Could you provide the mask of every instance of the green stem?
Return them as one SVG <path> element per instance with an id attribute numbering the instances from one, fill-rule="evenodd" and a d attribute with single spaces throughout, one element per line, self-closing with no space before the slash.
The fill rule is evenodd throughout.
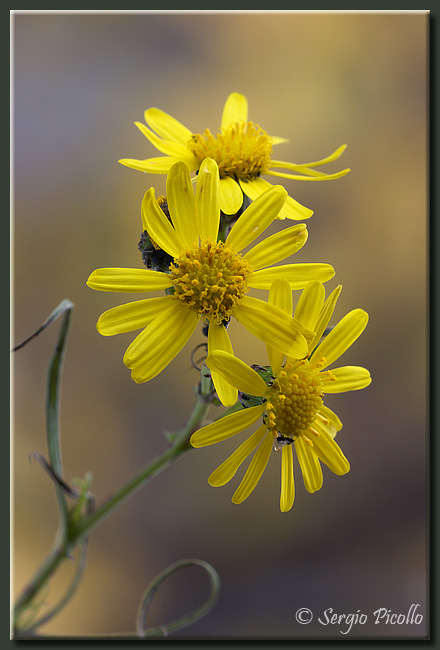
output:
<path id="1" fill-rule="evenodd" d="M 19 619 L 23 612 L 25 611 L 39 591 L 67 557 L 64 546 L 60 536 L 60 541 L 56 542 L 52 550 L 47 557 L 17 601 L 14 610 L 14 625 L 19 628 Z"/>
<path id="2" fill-rule="evenodd" d="M 67 539 L 61 534 L 52 551 L 30 582 L 18 600 L 14 612 L 14 619 L 16 626 L 21 615 L 31 603 L 38 592 L 47 582 L 67 557 L 76 544 L 88 537 L 93 529 L 130 497 L 181 455 L 189 448 L 189 437 L 198 427 L 209 410 L 210 403 L 205 395 L 199 394 L 192 413 L 187 423 L 171 444 L 156 458 L 141 469 L 135 476 L 119 489 L 95 510 L 74 526 L 70 525 Z"/>
<path id="3" fill-rule="evenodd" d="M 125 501 L 152 479 L 189 448 L 188 438 L 197 428 L 209 409 L 210 403 L 199 397 L 192 413 L 187 423 L 170 446 L 165 449 L 157 458 L 143 468 L 133 478 L 120 488 L 94 511 L 80 522 L 73 532 L 74 541 L 77 542 L 89 535 L 94 528 Z"/>

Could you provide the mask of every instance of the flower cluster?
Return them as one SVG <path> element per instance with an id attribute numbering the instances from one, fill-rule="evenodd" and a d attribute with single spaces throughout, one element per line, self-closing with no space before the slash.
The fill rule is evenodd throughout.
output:
<path id="1" fill-rule="evenodd" d="M 328 369 L 364 330 L 369 316 L 359 308 L 346 315 L 328 334 L 328 326 L 340 292 L 340 285 L 325 299 L 324 283 L 336 274 L 330 263 L 281 263 L 302 248 L 308 239 L 307 226 L 300 222 L 262 238 L 267 228 L 279 219 L 303 220 L 313 212 L 296 202 L 281 185 L 272 186 L 262 175 L 313 181 L 330 180 L 346 175 L 349 169 L 330 175 L 315 169 L 340 157 L 345 146 L 318 162 L 298 164 L 273 160 L 272 147 L 286 141 L 282 138 L 268 135 L 260 126 L 249 121 L 245 96 L 233 92 L 225 102 L 219 133 L 193 133 L 174 118 L 155 107 L 145 111 L 146 125 L 136 122 L 140 130 L 164 156 L 144 160 L 122 159 L 121 164 L 149 173 L 167 173 L 165 197 L 156 197 L 154 187 L 147 190 L 141 203 L 142 235 L 139 245 L 146 268 L 100 268 L 89 276 L 87 286 L 102 291 L 157 294 L 104 311 L 97 323 L 97 330 L 104 336 L 141 330 L 129 345 L 123 359 L 134 381 L 141 384 L 155 378 L 185 346 L 200 322 L 207 337 L 206 363 L 216 398 L 232 412 L 195 431 L 190 440 L 193 447 L 211 445 L 238 434 L 261 419 L 262 424 L 209 477 L 210 485 L 221 486 L 231 480 L 243 462 L 255 453 L 233 498 L 234 504 L 244 501 L 256 486 L 273 451 L 281 451 L 281 511 L 288 511 L 294 502 L 293 452 L 295 447 L 306 489 L 312 493 L 322 487 L 322 462 L 336 474 L 346 474 L 350 465 L 334 439 L 342 425 L 338 417 L 323 403 L 324 394 L 362 389 L 372 381 L 367 370 L 356 366 Z M 268 366 L 248 366 L 234 353 L 228 330 L 230 319 L 235 318 L 249 333 L 267 344 Z M 267 301 L 249 294 L 252 289 L 268 290 Z M 292 315 L 292 291 L 303 290 Z"/>

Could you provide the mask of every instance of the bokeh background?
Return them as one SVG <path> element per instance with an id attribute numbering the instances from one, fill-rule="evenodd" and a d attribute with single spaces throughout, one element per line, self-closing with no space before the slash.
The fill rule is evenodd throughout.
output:
<path id="1" fill-rule="evenodd" d="M 274 457 L 254 494 L 239 507 L 229 501 L 239 479 L 221 489 L 210 488 L 206 477 L 236 447 L 236 441 L 189 452 L 126 503 L 92 534 L 86 578 L 69 606 L 41 631 L 62 636 L 133 632 L 138 602 L 148 582 L 173 561 L 194 556 L 212 563 L 221 576 L 222 588 L 217 605 L 205 618 L 180 633 L 179 638 L 207 639 L 422 638 L 428 633 L 427 482 L 427 85 L 429 16 L 425 13 L 321 13 L 163 12 L 140 13 L 14 13 L 12 19 L 13 98 L 13 237 L 12 241 L 13 343 L 21 342 L 65 297 L 76 303 L 62 383 L 61 426 L 66 480 L 93 472 L 93 491 L 100 502 L 164 447 L 164 431 L 178 430 L 192 410 L 197 372 L 190 369 L 190 350 L 203 340 L 200 329 L 175 361 L 157 378 L 145 385 L 135 385 L 121 358 L 133 335 L 101 338 L 94 325 L 103 310 L 128 300 L 130 296 L 95 292 L 84 285 L 90 271 L 102 266 L 142 267 L 137 245 L 140 237 L 140 203 L 145 190 L 154 184 L 157 194 L 165 192 L 165 179 L 126 168 L 116 162 L 122 157 L 145 158 L 158 154 L 133 124 L 153 105 L 175 116 L 193 131 L 217 130 L 224 101 L 232 90 L 248 96 L 251 119 L 270 133 L 291 139 L 277 148 L 276 157 L 301 163 L 324 157 L 345 142 L 349 148 L 330 171 L 351 167 L 352 172 L 343 179 L 326 183 L 284 182 L 294 198 L 316 211 L 308 223 L 309 241 L 292 261 L 333 263 L 337 273 L 326 289 L 344 285 L 334 319 L 359 306 L 370 313 L 368 329 L 344 357 L 344 363 L 368 366 L 374 381 L 366 390 L 326 398 L 345 424 L 337 439 L 351 463 L 351 473 L 341 478 L 324 469 L 324 486 L 317 494 L 307 494 L 296 465 L 296 504 L 288 514 L 279 513 L 280 458 Z M 18 594 L 50 549 L 58 521 L 53 485 L 39 466 L 28 461 L 32 451 L 46 452 L 44 410 L 46 368 L 58 334 L 58 322 L 13 356 L 13 590 Z M 179 616 L 207 596 L 207 579 L 200 569 L 187 569 L 165 584 L 153 603 L 148 623 L 156 625 Z M 235 350 L 249 363 L 265 363 L 265 347 L 234 323 L 231 327 Z M 413 603 L 424 617 L 421 625 L 375 625 L 373 612 L 381 607 L 405 615 Z M 369 620 L 342 637 L 346 626 L 320 624 L 328 607 L 338 614 L 365 613 Z M 54 604 L 71 574 L 70 565 L 54 580 L 46 599 Z M 307 606 L 315 615 L 310 625 L 299 625 L 294 613 Z"/>

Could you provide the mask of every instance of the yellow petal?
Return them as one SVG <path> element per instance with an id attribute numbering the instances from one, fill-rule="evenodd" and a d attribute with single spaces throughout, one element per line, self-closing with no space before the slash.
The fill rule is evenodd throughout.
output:
<path id="1" fill-rule="evenodd" d="M 121 292 L 144 292 L 160 290 L 172 286 L 169 275 L 158 271 L 143 269 L 111 268 L 101 268 L 92 272 L 87 281 L 87 284 L 90 288 L 102 291 Z"/>
<path id="2" fill-rule="evenodd" d="M 224 130 L 231 124 L 239 122 L 244 122 L 245 124 L 248 120 L 248 103 L 246 98 L 244 95 L 234 92 L 229 95 L 225 103 L 222 114 L 221 123 L 221 128 Z"/>
<path id="3" fill-rule="evenodd" d="M 310 330 L 315 331 L 315 327 L 323 306 L 325 297 L 325 290 L 323 285 L 318 282 L 311 282 L 304 287 L 294 313 L 295 318 Z"/>
<path id="4" fill-rule="evenodd" d="M 346 366 L 330 370 L 331 374 L 337 379 L 333 381 L 326 381 L 324 385 L 324 393 L 338 393 L 362 389 L 368 386 L 371 382 L 371 377 L 369 371 L 363 367 L 353 366 Z"/>
<path id="5" fill-rule="evenodd" d="M 208 479 L 209 484 L 214 487 L 219 487 L 224 485 L 232 479 L 239 467 L 244 461 L 256 448 L 266 434 L 266 426 L 263 425 L 239 446 L 236 451 L 232 454 L 215 470 L 211 474 Z"/>
<path id="6" fill-rule="evenodd" d="M 134 380 L 141 382 L 146 381 L 157 375 L 178 353 L 185 344 L 198 324 L 198 319 L 194 311 L 189 310 L 177 301 L 173 300 L 167 306 L 133 341 L 127 349 L 123 359 L 126 366 L 134 370 Z"/>
<path id="7" fill-rule="evenodd" d="M 233 356 L 233 351 L 231 342 L 225 327 L 210 322 L 208 330 L 208 354 L 218 351 L 222 351 Z M 230 406 L 234 405 L 238 397 L 238 392 L 236 387 L 232 386 L 227 379 L 222 374 L 217 372 L 211 368 L 211 375 L 218 397 L 224 406 Z"/>
<path id="8" fill-rule="evenodd" d="M 163 296 L 165 297 L 150 298 L 121 305 L 110 309 L 103 313 L 99 318 L 96 326 L 99 333 L 105 336 L 109 336 L 132 331 L 145 327 L 174 299 L 170 296 Z"/>
<path id="9" fill-rule="evenodd" d="M 334 421 L 329 420 L 325 421 L 323 420 L 317 415 L 313 424 L 313 429 L 319 433 L 324 433 L 328 435 L 333 439 L 334 439 L 337 433 L 337 429 L 333 422 Z"/>
<path id="10" fill-rule="evenodd" d="M 267 390 L 267 386 L 261 377 L 249 366 L 232 354 L 222 350 L 217 350 L 210 353 L 207 358 L 205 364 L 213 371 L 219 374 L 228 382 L 237 389 L 245 393 L 255 396 L 264 396 Z"/>
<path id="11" fill-rule="evenodd" d="M 268 175 L 280 177 L 292 180 L 311 181 L 323 181 L 334 180 L 342 177 L 349 173 L 352 170 L 348 168 L 333 174 L 314 173 L 317 175 L 310 176 L 294 174 L 285 173 L 274 171 L 266 170 L 268 171 L 263 172 Z M 298 170 L 303 174 L 312 173 L 315 170 L 309 170 L 306 168 Z M 271 162 L 272 166 L 274 167 L 274 161 Z"/>
<path id="12" fill-rule="evenodd" d="M 277 217 L 280 219 L 302 220 L 310 218 L 313 214 L 313 210 L 312 210 L 301 204 L 290 196 L 288 196 L 285 204 Z"/>
<path id="13" fill-rule="evenodd" d="M 272 450 L 273 438 L 271 434 L 267 433 L 262 442 L 255 453 L 253 458 L 239 486 L 232 497 L 232 502 L 236 504 L 242 503 L 251 493 L 258 483 L 266 467 Z"/>
<path id="14" fill-rule="evenodd" d="M 292 508 L 294 501 L 295 493 L 293 467 L 293 459 L 292 446 L 288 445 L 282 448 L 281 480 L 281 485 L 280 508 L 281 512 L 287 512 Z"/>
<path id="15" fill-rule="evenodd" d="M 313 361 L 318 360 L 323 356 L 326 360 L 326 365 L 330 365 L 340 357 L 353 343 L 361 334 L 364 330 L 368 321 L 368 315 L 363 309 L 355 309 L 344 316 L 341 320 L 330 332 L 313 353 L 311 357 Z"/>
<path id="16" fill-rule="evenodd" d="M 322 488 L 323 478 L 321 466 L 318 458 L 310 446 L 306 445 L 302 437 L 300 435 L 295 441 L 295 447 L 299 462 L 305 487 L 308 492 L 312 493 Z"/>
<path id="17" fill-rule="evenodd" d="M 347 145 L 342 145 L 328 156 L 324 158 L 314 162 L 304 163 L 296 164 L 298 163 L 291 163 L 280 161 L 272 161 L 272 166 L 283 167 L 290 169 L 295 169 L 303 167 L 307 168 L 312 167 L 320 166 L 334 161 L 340 157 L 343 153 L 347 147 Z"/>
<path id="18" fill-rule="evenodd" d="M 169 141 L 179 143 L 186 147 L 192 135 L 191 131 L 177 120 L 173 117 L 161 110 L 153 107 L 144 111 L 144 118 L 148 125 L 161 137 Z"/>
<path id="19" fill-rule="evenodd" d="M 334 269 L 330 264 L 310 263 L 302 264 L 288 264 L 255 271 L 248 281 L 248 286 L 253 288 L 264 289 L 270 289 L 271 284 L 278 278 L 284 278 L 288 280 L 292 290 L 304 288 L 307 283 L 313 281 L 325 282 L 333 277 L 335 273 Z"/>
<path id="20" fill-rule="evenodd" d="M 180 241 L 190 249 L 199 242 L 195 205 L 195 201 L 194 192 L 188 166 L 184 163 L 180 162 L 173 165 L 167 177 L 166 185 L 167 199 L 169 209 L 175 229 Z"/>
<path id="21" fill-rule="evenodd" d="M 293 197 L 288 196 L 284 205 L 277 216 L 278 219 L 286 219 L 286 218 L 295 220 L 306 219 L 313 215 L 313 211 L 303 206 L 292 198 Z M 251 181 L 240 180 L 240 185 L 244 193 L 252 200 L 254 200 L 266 190 L 272 187 L 272 184 L 260 177 L 257 177 Z"/>
<path id="22" fill-rule="evenodd" d="M 160 174 L 167 173 L 172 166 L 181 159 L 177 157 L 161 156 L 163 157 L 155 157 L 143 160 L 131 159 L 127 158 L 121 159 L 118 162 L 123 165 L 146 173 L 155 173 Z"/>
<path id="23" fill-rule="evenodd" d="M 319 414 L 329 421 L 330 425 L 336 430 L 336 432 L 341 430 L 343 425 L 341 421 L 337 415 L 330 409 L 323 404 L 319 410 Z"/>
<path id="24" fill-rule="evenodd" d="M 223 417 L 197 430 L 190 438 L 190 442 L 193 447 L 202 447 L 218 443 L 231 437 L 244 430 L 256 422 L 264 412 L 265 406 L 260 406 L 250 407 Z"/>
<path id="25" fill-rule="evenodd" d="M 185 245 L 158 204 L 155 195 L 154 188 L 150 188 L 145 194 L 141 206 L 142 221 L 144 228 L 152 239 L 165 251 L 175 258 L 180 256 L 185 246 Z M 170 213 L 172 219 L 174 216 Z"/>
<path id="26" fill-rule="evenodd" d="M 305 224 L 299 224 L 280 231 L 264 239 L 249 250 L 244 257 L 251 265 L 255 271 L 279 262 L 296 253 L 306 243 L 308 236 L 307 228 Z"/>
<path id="27" fill-rule="evenodd" d="M 223 213 L 228 214 L 236 214 L 242 205 L 243 201 L 243 194 L 239 185 L 231 176 L 225 176 L 220 179 L 220 208 Z"/>
<path id="28" fill-rule="evenodd" d="M 205 158 L 201 164 L 197 178 L 196 191 L 196 210 L 198 229 L 201 239 L 207 239 L 213 242 L 217 242 L 217 237 L 220 220 L 220 185 L 218 167 L 216 162 L 210 158 Z"/>
<path id="29" fill-rule="evenodd" d="M 307 355 L 308 345 L 305 336 L 309 337 L 313 334 L 305 329 L 294 319 L 272 305 L 258 299 L 246 295 L 242 302 L 234 311 L 234 316 L 242 325 L 266 344 L 275 346 L 282 352 L 293 358 L 303 358 Z"/>
<path id="30" fill-rule="evenodd" d="M 337 444 L 332 438 L 324 429 L 320 429 L 319 436 L 312 435 L 311 437 L 313 444 L 312 450 L 315 452 L 319 459 L 329 467 L 332 472 L 338 475 L 342 475 L 348 472 L 350 468 L 349 462 Z"/>
<path id="31" fill-rule="evenodd" d="M 311 352 L 320 340 L 330 320 L 335 308 L 339 296 L 342 289 L 342 285 L 338 285 L 334 291 L 329 295 L 324 304 L 315 327 L 315 336 L 310 345 L 309 349 Z"/>
<path id="32" fill-rule="evenodd" d="M 251 243 L 269 226 L 276 217 L 285 201 L 287 194 L 286 190 L 280 186 L 275 186 L 265 192 L 254 201 L 251 204 L 242 214 L 233 225 L 226 239 L 226 244 L 238 251 L 241 250 Z"/>
<path id="33" fill-rule="evenodd" d="M 293 302 L 292 295 L 292 291 L 288 282 L 281 279 L 274 282 L 270 289 L 268 302 L 290 316 L 292 313 Z M 285 355 L 275 347 L 270 345 L 266 346 L 272 372 L 276 376 L 279 372 Z"/>
<path id="34" fill-rule="evenodd" d="M 272 145 L 276 145 L 286 143 L 290 142 L 288 141 L 290 140 L 283 137 L 271 135 Z"/>
<path id="35" fill-rule="evenodd" d="M 135 124 L 146 138 L 160 151 L 171 156 L 181 158 L 181 156 L 188 157 L 188 148 L 177 142 L 169 142 L 160 138 L 145 125 L 139 122 L 135 122 Z"/>
<path id="36" fill-rule="evenodd" d="M 242 190 L 245 195 L 253 201 L 266 191 L 274 186 L 260 177 L 256 177 L 249 181 L 240 179 L 239 182 Z"/>

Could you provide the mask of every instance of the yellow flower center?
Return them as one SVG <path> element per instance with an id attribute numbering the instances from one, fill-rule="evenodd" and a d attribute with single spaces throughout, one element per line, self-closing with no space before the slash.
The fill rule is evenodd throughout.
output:
<path id="1" fill-rule="evenodd" d="M 234 309 L 242 300 L 248 289 L 247 280 L 252 273 L 250 265 L 244 258 L 222 242 L 214 243 L 204 239 L 199 246 L 184 251 L 180 257 L 176 258 L 170 266 L 171 277 L 175 290 L 174 295 L 188 307 L 197 312 L 198 316 L 207 318 L 212 322 L 219 324 L 229 319 Z"/>
<path id="2" fill-rule="evenodd" d="M 261 127 L 251 122 L 237 123 L 232 124 L 221 132 L 216 137 L 212 135 L 209 129 L 205 130 L 204 134 L 194 134 L 188 143 L 188 147 L 201 163 L 206 156 L 213 159 L 218 163 L 220 177 L 225 176 L 231 176 L 238 179 L 250 180 L 268 170 L 270 166 L 272 149 L 272 139 Z"/>
<path id="3" fill-rule="evenodd" d="M 318 367 L 311 368 L 307 360 L 289 361 L 274 380 L 268 391 L 265 416 L 265 422 L 275 439 L 280 445 L 289 444 L 301 435 L 307 437 L 307 432 L 314 433 L 311 428 L 323 403 L 322 397 L 323 393 L 321 380 Z"/>

